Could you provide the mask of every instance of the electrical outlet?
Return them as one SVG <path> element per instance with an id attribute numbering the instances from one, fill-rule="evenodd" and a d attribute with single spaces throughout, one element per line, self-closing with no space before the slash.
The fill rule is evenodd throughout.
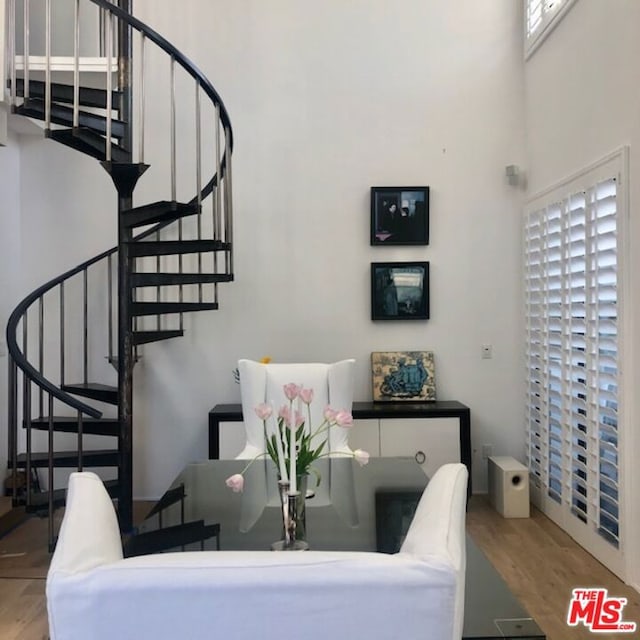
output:
<path id="1" fill-rule="evenodd" d="M 487 459 L 493 455 L 493 445 L 491 444 L 483 444 L 482 447 L 482 459 Z"/>
<path id="2" fill-rule="evenodd" d="M 492 345 L 490 344 L 482 344 L 481 349 L 482 359 L 491 359 L 492 357 Z"/>

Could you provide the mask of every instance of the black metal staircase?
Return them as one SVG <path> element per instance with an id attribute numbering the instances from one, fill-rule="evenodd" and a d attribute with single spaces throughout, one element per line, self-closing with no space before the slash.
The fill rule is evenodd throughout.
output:
<path id="1" fill-rule="evenodd" d="M 118 245 L 50 280 L 23 299 L 10 316 L 7 328 L 9 360 L 9 466 L 13 471 L 15 488 L 17 470 L 24 470 L 27 484 L 24 499 L 14 493 L 14 506 L 48 513 L 50 547 L 55 543 L 52 513 L 64 497 L 56 482 L 56 468 L 113 467 L 116 477 L 108 482 L 109 491 L 117 498 L 120 525 L 124 534 L 132 532 L 133 391 L 133 369 L 144 345 L 184 335 L 184 312 L 218 309 L 218 285 L 233 280 L 231 171 L 232 129 L 225 106 L 210 82 L 185 56 L 160 35 L 130 14 L 130 0 L 75 0 L 73 85 L 57 80 L 53 52 L 55 48 L 51 1 L 9 0 L 8 87 L 12 113 L 43 122 L 45 136 L 100 161 L 112 179 L 117 193 Z M 105 71 L 93 72 L 86 87 L 80 45 L 81 17 L 85 11 L 95 11 L 100 28 L 100 57 Z M 146 117 L 150 109 L 167 109 L 170 123 L 168 155 L 145 162 Z M 166 59 L 168 73 L 155 69 L 152 76 L 154 84 L 167 77 L 169 105 L 146 105 L 145 96 L 149 83 L 145 52 L 153 45 Z M 135 186 L 144 173 L 152 174 L 155 161 L 169 166 L 170 184 L 155 202 L 134 203 Z M 189 178 L 193 198 L 178 202 L 177 165 L 179 144 L 181 157 L 192 153 L 193 173 Z M 185 106 L 192 109 L 193 136 L 178 136 L 178 112 Z M 96 358 L 107 358 L 117 370 L 116 380 L 96 379 Z M 182 104 L 175 80 L 179 72 L 193 84 L 194 97 Z M 44 11 L 38 22 L 45 25 L 44 42 L 35 43 L 29 29 L 35 10 Z M 47 469 L 46 493 L 34 491 L 33 469 Z M 85 448 L 86 437 L 107 439 L 105 448 Z M 94 308 L 102 308 L 106 296 L 106 318 L 88 320 Z M 70 448 L 67 434 L 74 434 L 74 445 Z M 206 183 L 201 176 L 211 174 Z"/>

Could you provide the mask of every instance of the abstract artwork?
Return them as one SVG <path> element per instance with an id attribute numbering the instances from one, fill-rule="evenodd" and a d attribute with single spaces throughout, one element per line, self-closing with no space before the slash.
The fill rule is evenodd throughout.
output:
<path id="1" fill-rule="evenodd" d="M 371 187 L 371 245 L 429 245 L 429 187 Z"/>
<path id="2" fill-rule="evenodd" d="M 376 262 L 371 264 L 371 314 L 372 320 L 421 320 L 428 319 L 430 315 L 429 276 L 429 262 Z"/>
<path id="3" fill-rule="evenodd" d="M 373 352 L 371 356 L 372 362 L 372 374 L 373 396 L 374 402 L 419 401 L 436 401 L 435 367 L 433 352 L 427 351 L 407 351 L 405 352 Z"/>

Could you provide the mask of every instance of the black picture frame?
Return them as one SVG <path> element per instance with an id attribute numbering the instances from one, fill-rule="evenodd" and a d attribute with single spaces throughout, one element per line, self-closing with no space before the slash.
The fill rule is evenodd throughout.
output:
<path id="1" fill-rule="evenodd" d="M 371 320 L 419 320 L 430 319 L 429 271 L 429 262 L 417 261 L 410 262 L 371 262 Z"/>
<path id="2" fill-rule="evenodd" d="M 429 187 L 424 185 L 419 187 L 371 187 L 371 203 L 370 242 L 371 246 L 429 245 Z"/>

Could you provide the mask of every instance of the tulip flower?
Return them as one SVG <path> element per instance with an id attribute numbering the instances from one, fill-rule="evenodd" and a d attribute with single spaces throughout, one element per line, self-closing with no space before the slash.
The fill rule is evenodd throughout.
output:
<path id="1" fill-rule="evenodd" d="M 351 412 L 343 409 L 339 411 L 335 414 L 335 421 L 338 426 L 346 428 L 353 426 L 353 418 Z"/>
<path id="2" fill-rule="evenodd" d="M 271 416 L 273 412 L 273 408 L 268 403 L 262 403 L 255 407 L 255 412 L 258 417 L 263 421 L 267 420 Z"/>
<path id="3" fill-rule="evenodd" d="M 238 493 L 243 491 L 244 482 L 244 478 L 242 474 L 235 474 L 226 479 L 226 487 L 232 488 L 233 492 Z"/>
<path id="4" fill-rule="evenodd" d="M 292 382 L 282 386 L 287 402 L 277 410 L 277 416 L 273 406 L 265 402 L 261 403 L 254 408 L 255 413 L 264 423 L 265 451 L 249 461 L 241 472 L 233 475 L 226 480 L 226 485 L 235 492 L 243 492 L 244 473 L 255 460 L 268 456 L 273 460 L 277 467 L 281 479 L 289 482 L 289 493 L 296 493 L 298 476 L 308 475 L 314 462 L 319 458 L 329 457 L 335 453 L 339 455 L 350 455 L 344 451 L 330 451 L 329 434 L 332 427 L 349 428 L 353 426 L 353 417 L 351 412 L 345 408 L 338 411 L 327 405 L 322 414 L 322 422 L 316 426 L 312 425 L 311 407 L 314 397 L 314 390 Z M 369 462 L 370 454 L 358 448 L 351 455 L 361 467 Z"/>
<path id="5" fill-rule="evenodd" d="M 283 386 L 284 393 L 286 397 L 290 402 L 297 398 L 301 391 L 302 387 L 293 383 L 289 383 Z"/>
<path id="6" fill-rule="evenodd" d="M 290 422 L 290 411 L 288 406 L 284 405 L 282 406 L 281 406 L 279 410 L 278 417 L 284 421 L 287 426 Z"/>
<path id="7" fill-rule="evenodd" d="M 313 389 L 309 388 L 310 389 L 303 389 L 305 388 L 301 389 L 299 395 L 302 400 L 305 404 L 310 405 L 313 399 L 314 393 Z"/>
<path id="8" fill-rule="evenodd" d="M 335 420 L 337 412 L 334 410 L 329 406 L 327 406 L 324 411 L 323 415 L 325 419 L 328 423 L 333 423 Z"/>
<path id="9" fill-rule="evenodd" d="M 366 465 L 369 461 L 370 455 L 369 453 L 365 451 L 360 449 L 356 449 L 353 453 L 355 460 L 362 466 Z"/>

